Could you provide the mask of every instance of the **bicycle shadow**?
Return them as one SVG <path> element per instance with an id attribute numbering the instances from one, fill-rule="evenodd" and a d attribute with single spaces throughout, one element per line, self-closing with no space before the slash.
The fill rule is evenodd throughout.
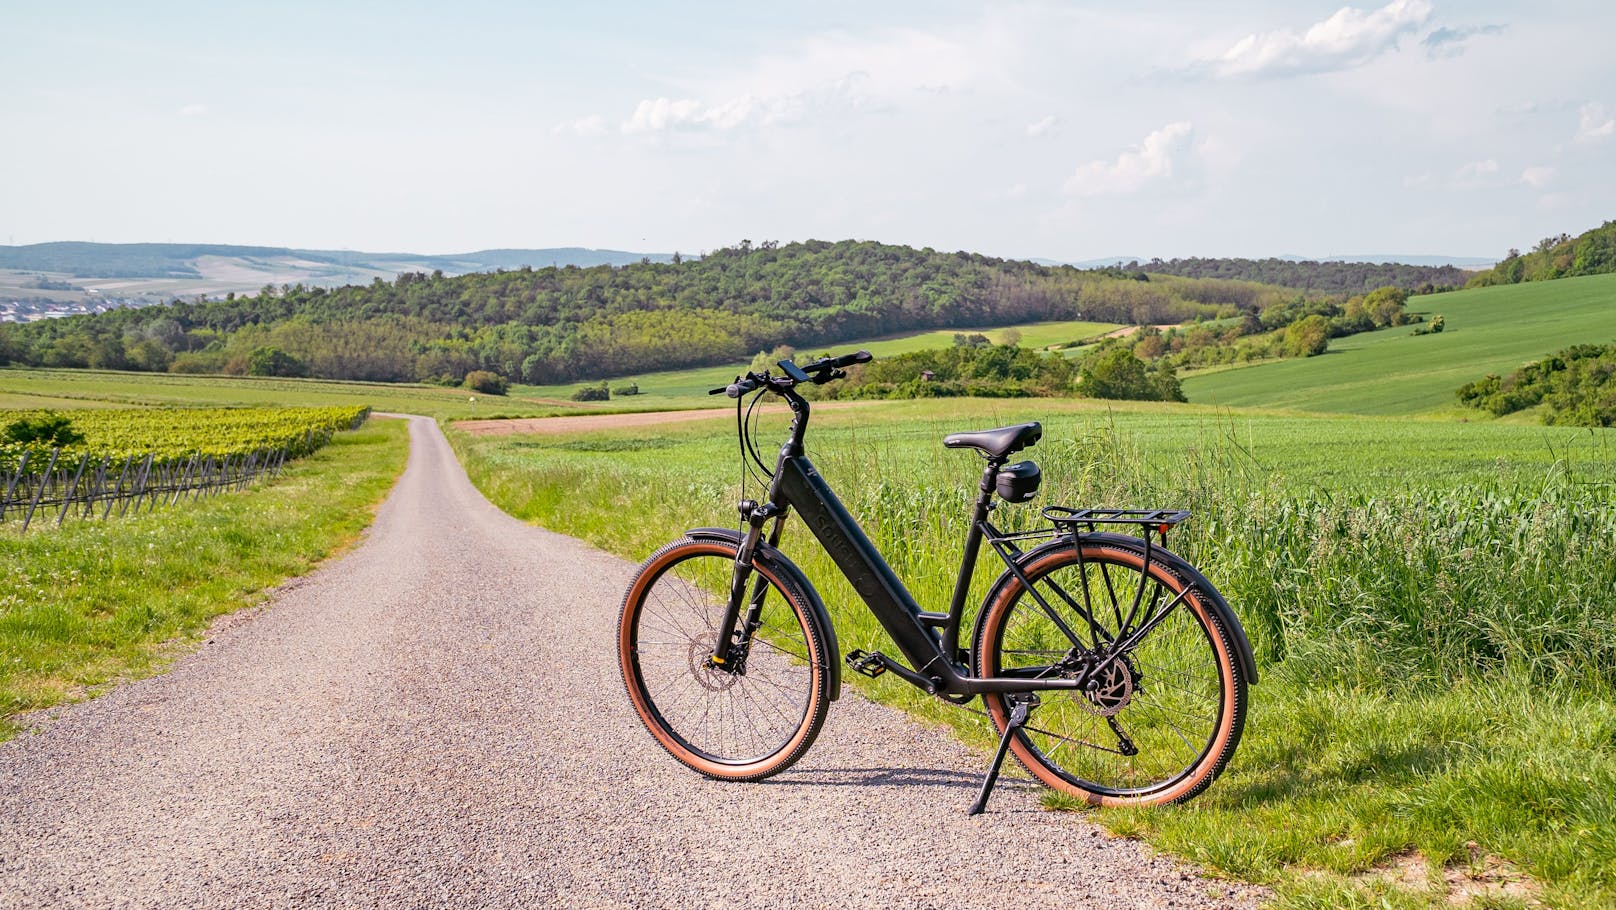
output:
<path id="1" fill-rule="evenodd" d="M 986 772 L 967 772 L 948 769 L 904 767 L 847 768 L 795 769 L 761 782 L 770 786 L 860 787 L 873 788 L 899 786 L 926 786 L 975 791 L 980 788 Z M 995 787 L 995 792 L 1028 790 L 1037 786 L 1031 781 L 1002 776 Z"/>

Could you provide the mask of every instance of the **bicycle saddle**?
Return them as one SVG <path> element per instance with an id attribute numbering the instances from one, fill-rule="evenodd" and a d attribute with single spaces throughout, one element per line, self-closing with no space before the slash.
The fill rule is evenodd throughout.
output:
<path id="1" fill-rule="evenodd" d="M 1041 423 L 1035 422 L 1023 424 L 987 430 L 956 433 L 946 436 L 943 441 L 944 446 L 950 448 L 973 447 L 994 458 L 1002 458 L 1033 445 L 1042 437 Z"/>

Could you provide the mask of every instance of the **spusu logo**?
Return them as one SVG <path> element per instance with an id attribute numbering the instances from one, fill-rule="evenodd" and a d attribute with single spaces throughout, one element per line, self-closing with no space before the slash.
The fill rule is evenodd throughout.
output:
<path id="1" fill-rule="evenodd" d="M 870 604 L 883 595 L 883 586 L 880 579 L 871 571 L 868 561 L 835 517 L 833 503 L 839 505 L 839 501 L 814 468 L 806 464 L 802 469 L 803 480 L 808 488 L 806 497 L 794 497 L 797 511 L 848 579 L 861 598 Z M 805 501 L 809 508 L 803 508 Z"/>

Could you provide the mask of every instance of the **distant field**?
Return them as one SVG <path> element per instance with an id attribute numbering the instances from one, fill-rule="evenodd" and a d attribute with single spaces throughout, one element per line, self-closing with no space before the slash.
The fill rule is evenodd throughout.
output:
<path id="1" fill-rule="evenodd" d="M 706 394 L 708 389 L 729 383 L 745 364 L 664 372 L 609 380 L 612 389 L 637 381 L 641 395 L 613 397 L 610 402 L 578 403 L 569 400 L 575 390 L 589 383 L 548 386 L 513 385 L 508 396 L 487 396 L 462 389 L 423 385 L 105 371 L 0 368 L 0 408 L 18 409 L 123 406 L 293 406 L 368 405 L 376 410 L 453 419 L 542 416 L 575 413 L 703 408 L 722 405 Z M 1010 329 L 1020 332 L 1022 346 L 1043 347 L 1079 340 L 1116 328 L 1115 324 L 1072 321 L 962 331 L 980 331 L 999 342 Z M 839 353 L 866 348 L 879 357 L 952 345 L 953 329 L 900 337 L 841 343 L 826 348 Z"/>
<path id="2" fill-rule="evenodd" d="M 1062 321 L 983 329 L 950 329 L 905 336 L 849 342 L 806 348 L 801 353 L 811 356 L 821 353 L 845 353 L 863 349 L 880 358 L 921 350 L 950 347 L 955 334 L 983 333 L 996 342 L 1003 342 L 1006 333 L 1012 329 L 1020 333 L 1019 344 L 1023 347 L 1042 348 L 1073 343 L 1118 328 L 1118 324 L 1081 321 Z M 745 362 L 719 367 L 661 372 L 610 380 L 607 384 L 614 389 L 633 381 L 638 383 L 641 395 L 611 399 L 615 409 L 668 409 L 712 406 L 712 400 L 706 393 L 708 389 L 726 385 L 745 367 Z M 513 386 L 512 394 L 566 400 L 580 387 L 597 385 L 599 381 L 543 386 Z"/>
<path id="3" fill-rule="evenodd" d="M 1307 411 L 1384 415 L 1407 415 L 1440 412 L 1456 408 L 1455 391 L 1459 386 L 1490 373 L 1502 374 L 1573 343 L 1616 341 L 1616 274 L 1477 289 L 1410 300 L 1410 310 L 1444 315 L 1447 329 L 1441 334 L 1413 337 L 1414 327 L 1406 326 L 1332 340 L 1327 355 L 1184 377 L 1183 390 L 1191 402 L 1236 407 L 1286 408 Z"/>
<path id="4" fill-rule="evenodd" d="M 501 398 L 470 394 L 465 389 L 403 384 L 351 383 L 317 380 L 227 377 L 83 370 L 0 369 L 0 409 L 61 409 L 115 406 L 145 407 L 152 406 L 369 406 L 378 411 L 418 414 L 444 418 L 470 418 L 498 414 L 510 416 L 539 416 L 580 410 L 515 398 Z"/>

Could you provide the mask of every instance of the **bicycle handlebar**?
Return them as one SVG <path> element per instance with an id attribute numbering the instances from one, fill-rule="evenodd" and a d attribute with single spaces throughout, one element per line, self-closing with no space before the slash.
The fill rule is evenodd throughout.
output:
<path id="1" fill-rule="evenodd" d="M 861 350 L 850 354 L 824 358 L 799 367 L 792 364 L 807 380 L 819 385 L 845 375 L 841 368 L 851 365 L 870 362 L 874 357 L 867 351 Z M 766 372 L 762 374 L 748 372 L 744 377 L 740 377 L 728 386 L 709 390 L 709 395 L 725 394 L 731 398 L 738 398 L 767 384 L 772 388 L 787 389 L 801 381 L 791 376 L 773 377 Z"/>

